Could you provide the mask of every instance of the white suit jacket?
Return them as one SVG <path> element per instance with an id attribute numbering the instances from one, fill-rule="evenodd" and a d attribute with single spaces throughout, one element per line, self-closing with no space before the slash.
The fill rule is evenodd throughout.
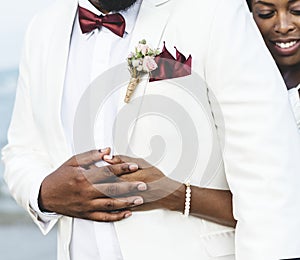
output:
<path id="1" fill-rule="evenodd" d="M 300 177 L 298 159 L 300 152 L 300 142 L 284 84 L 253 23 L 242 0 L 199 0 L 144 0 L 137 21 L 132 41 L 132 49 L 140 39 L 145 39 L 153 46 L 162 47 L 164 40 L 171 49 L 175 45 L 182 53 L 193 56 L 192 73 L 202 76 L 213 93 L 221 111 L 223 120 L 216 115 L 214 117 L 223 157 L 223 165 L 217 173 L 203 173 L 203 166 L 208 160 L 205 152 L 200 154 L 191 181 L 195 185 L 232 190 L 234 215 L 238 222 L 236 230 L 193 217 L 185 218 L 179 213 L 159 210 L 135 214 L 128 219 L 115 224 L 124 260 L 147 259 L 208 259 L 233 255 L 240 260 L 257 259 L 270 260 L 300 257 L 300 241 L 299 237 L 300 223 Z M 15 107 L 8 137 L 9 142 L 3 152 L 3 157 L 6 167 L 5 178 L 13 196 L 29 213 L 42 232 L 46 233 L 55 225 L 56 220 L 46 226 L 41 223 L 36 214 L 29 206 L 29 198 L 33 186 L 39 183 L 72 155 L 67 146 L 60 118 L 63 87 L 71 32 L 77 8 L 77 1 L 73 0 L 56 1 L 52 7 L 36 16 L 31 23 L 26 35 L 24 52 L 20 66 L 20 75 Z M 192 101 L 182 93 L 182 89 L 164 81 L 148 84 L 137 91 L 136 96 L 155 94 L 171 98 L 187 109 L 199 130 L 208 122 L 202 122 L 197 115 Z M 155 119 L 138 121 L 130 140 L 135 153 L 142 155 L 147 153 L 140 144 L 152 134 L 149 126 L 161 124 Z M 58 221 L 59 238 L 58 245 L 58 259 L 69 259 L 69 246 L 72 229 L 72 218 L 62 216 Z M 203 131 L 204 138 L 199 137 L 199 150 L 211 151 L 211 138 L 206 138 L 210 133 Z M 157 166 L 168 174 L 168 165 L 162 163 Z M 161 133 L 168 135 L 162 123 Z M 215 107 L 211 104 L 213 115 Z M 144 105 L 141 100 L 141 112 Z"/>

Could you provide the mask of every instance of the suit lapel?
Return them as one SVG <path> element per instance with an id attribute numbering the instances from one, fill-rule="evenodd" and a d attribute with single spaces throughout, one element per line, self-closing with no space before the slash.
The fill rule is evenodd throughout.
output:
<path id="1" fill-rule="evenodd" d="M 151 48 L 162 48 L 162 39 L 170 14 L 170 8 L 166 8 L 166 3 L 171 0 L 144 0 L 142 3 L 133 33 L 131 41 L 130 46 L 129 52 L 134 50 L 135 46 L 143 39 L 145 39 Z M 133 98 L 138 97 L 135 101 L 128 104 L 124 104 L 124 99 L 126 91 L 127 86 L 123 89 L 119 100 L 118 109 L 120 110 L 126 106 L 132 106 L 130 109 L 130 118 L 138 118 L 143 101 L 143 97 L 145 93 L 148 84 L 148 80 L 144 79 L 139 85 L 136 89 Z M 125 148 L 122 144 L 122 147 L 119 147 L 120 152 L 130 154 L 129 147 Z M 133 137 L 136 123 L 137 123 L 137 119 L 133 124 L 133 130 L 129 140 Z M 118 121 L 124 121 L 124 117 L 122 120 L 117 120 L 116 127 L 122 127 Z"/>
<path id="2" fill-rule="evenodd" d="M 160 47 L 161 38 L 163 34 L 165 28 L 170 15 L 170 10 L 165 8 L 164 9 L 164 5 L 171 0 L 144 0 L 142 3 L 133 33 L 133 34 L 130 46 L 130 50 L 133 50 L 140 40 L 145 39 L 147 40 L 151 47 L 156 48 Z"/>
<path id="3" fill-rule="evenodd" d="M 74 19 L 76 15 L 78 3 L 76 0 L 67 0 L 61 8 L 59 8 L 57 18 L 52 20 L 56 22 L 54 26 L 53 35 L 50 37 L 48 58 L 48 62 L 46 68 L 46 88 L 48 97 L 50 101 L 50 106 L 52 111 L 49 111 L 52 125 L 52 131 L 58 139 L 57 148 L 61 150 L 63 143 L 65 148 L 61 151 L 69 151 L 63 129 L 61 118 L 61 106 L 63 89 L 68 58 L 70 42 L 73 27 Z"/>
<path id="4" fill-rule="evenodd" d="M 77 0 L 66 0 L 66 1 L 63 7 L 59 9 L 58 19 L 54 20 L 56 24 L 53 26 L 54 30 L 52 38 L 50 36 L 48 62 L 46 68 L 46 86 L 47 93 L 52 110 L 48 113 L 54 124 L 50 126 L 58 141 L 56 149 L 62 149 L 61 145 L 64 144 L 65 151 L 69 150 L 64 134 L 61 118 L 61 106 L 63 90 L 71 37 L 74 21 L 76 15 L 78 4 Z M 133 33 L 130 45 L 130 50 L 133 50 L 139 41 L 143 39 L 146 39 L 150 46 L 154 48 L 161 47 L 162 36 L 164 32 L 170 13 L 170 9 L 164 8 L 164 4 L 171 0 L 143 0 Z M 147 84 L 142 84 L 137 88 L 137 92 L 141 92 L 143 96 Z M 135 112 L 138 117 L 140 107 L 142 103 L 142 97 L 136 106 Z M 122 94 L 118 104 L 119 109 L 124 105 L 124 97 Z"/>

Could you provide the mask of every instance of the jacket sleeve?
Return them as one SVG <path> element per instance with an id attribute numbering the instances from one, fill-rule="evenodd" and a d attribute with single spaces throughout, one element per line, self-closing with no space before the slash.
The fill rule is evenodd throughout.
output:
<path id="1" fill-rule="evenodd" d="M 246 6 L 246 1 L 238 0 L 219 0 L 217 6 L 209 40 L 209 49 L 206 64 L 206 79 L 220 106 L 225 125 L 218 125 L 218 132 L 221 141 L 224 145 L 223 153 L 226 176 L 233 195 L 233 203 L 234 215 L 238 222 L 236 229 L 236 260 L 247 260 L 260 259 L 265 260 L 286 259 L 300 257 L 300 241 L 299 237 L 300 223 L 300 166 L 299 162 L 300 148 L 299 136 L 288 98 L 288 93 L 278 70 L 262 39 Z"/>
<path id="2" fill-rule="evenodd" d="M 293 113 L 294 113 L 298 128 L 299 133 L 300 131 L 300 102 L 299 93 L 300 85 L 299 85 L 295 88 L 293 88 L 289 90 L 289 97 L 293 111 Z"/>
<path id="3" fill-rule="evenodd" d="M 28 211 L 33 220 L 44 234 L 48 233 L 55 224 L 59 216 L 51 216 L 41 219 L 42 214 L 33 209 L 30 200 L 36 200 L 39 193 L 40 186 L 44 178 L 54 170 L 53 166 L 50 162 L 40 134 L 37 130 L 37 123 L 33 115 L 30 97 L 30 70 L 29 66 L 30 52 L 29 47 L 31 25 L 30 25 L 25 38 L 25 45 L 22 56 L 19 69 L 19 76 L 15 104 L 11 122 L 8 133 L 8 143 L 2 152 L 2 159 L 5 165 L 5 169 L 4 178 L 12 195 L 18 203 Z"/>

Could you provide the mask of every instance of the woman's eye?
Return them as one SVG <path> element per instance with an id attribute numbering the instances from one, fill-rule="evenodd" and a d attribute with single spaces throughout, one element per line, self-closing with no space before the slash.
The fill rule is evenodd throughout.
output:
<path id="1" fill-rule="evenodd" d="M 300 16 L 300 9 L 294 9 L 290 11 L 293 15 L 295 15 Z"/>
<path id="2" fill-rule="evenodd" d="M 260 18 L 265 19 L 271 18 L 274 14 L 274 11 L 266 11 L 262 12 L 257 12 L 257 14 Z"/>

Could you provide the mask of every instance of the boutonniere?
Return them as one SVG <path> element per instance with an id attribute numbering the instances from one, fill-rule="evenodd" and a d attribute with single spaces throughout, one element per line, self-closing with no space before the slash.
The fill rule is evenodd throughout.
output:
<path id="1" fill-rule="evenodd" d="M 139 42 L 139 44 L 135 47 L 135 51 L 130 53 L 127 59 L 129 72 L 130 72 L 131 78 L 129 83 L 124 102 L 129 103 L 132 95 L 134 91 L 138 85 L 143 75 L 150 74 L 153 70 L 157 69 L 157 64 L 155 61 L 155 57 L 159 54 L 159 50 L 157 49 L 151 49 L 147 44 L 146 40 L 143 40 Z"/>
<path id="2" fill-rule="evenodd" d="M 147 74 L 149 75 L 149 80 L 150 82 L 187 76 L 191 74 L 192 57 L 191 55 L 187 58 L 175 48 L 176 50 L 176 57 L 175 59 L 167 49 L 164 41 L 164 46 L 162 51 L 160 54 L 159 49 L 151 49 L 147 44 L 146 40 L 139 41 L 139 43 L 134 52 L 130 53 L 127 59 L 129 71 L 130 71 L 131 78 L 127 88 L 126 96 L 124 102 L 129 103 L 132 96 L 141 79 L 141 77 Z"/>

